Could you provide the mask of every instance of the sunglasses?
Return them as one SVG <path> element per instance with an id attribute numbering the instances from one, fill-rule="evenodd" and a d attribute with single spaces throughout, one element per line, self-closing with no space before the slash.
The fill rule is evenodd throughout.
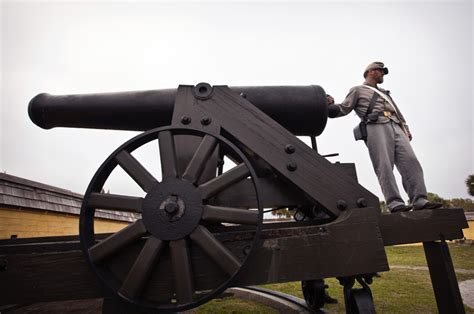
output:
<path id="1" fill-rule="evenodd" d="M 374 71 L 379 71 L 386 75 L 387 73 L 388 75 L 388 68 L 382 68 L 384 69 L 376 68 L 378 69 L 374 69 Z"/>

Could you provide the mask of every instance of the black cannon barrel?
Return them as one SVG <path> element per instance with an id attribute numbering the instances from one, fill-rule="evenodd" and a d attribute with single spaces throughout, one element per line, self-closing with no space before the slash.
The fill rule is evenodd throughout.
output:
<path id="1" fill-rule="evenodd" d="M 176 89 L 165 89 L 163 90 L 138 91 L 111 93 L 64 95 L 54 95 L 43 93 L 36 96 L 29 103 L 28 112 L 31 119 L 35 124 L 43 128 L 64 127 L 87 128 L 143 131 L 162 126 L 170 125 L 177 91 Z M 325 91 L 319 86 L 311 85 L 309 86 L 272 86 L 250 87 L 229 87 L 234 91 L 241 94 L 248 100 L 295 135 L 320 135 L 324 129 L 327 121 L 328 113 L 326 96 Z"/>

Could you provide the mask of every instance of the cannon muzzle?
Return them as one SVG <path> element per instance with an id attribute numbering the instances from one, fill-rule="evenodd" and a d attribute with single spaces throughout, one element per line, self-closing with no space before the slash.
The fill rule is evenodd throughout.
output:
<path id="1" fill-rule="evenodd" d="M 172 89 L 161 90 L 139 91 L 112 93 L 65 95 L 54 95 L 43 93 L 36 96 L 29 103 L 28 112 L 31 119 L 35 124 L 45 129 L 56 127 L 65 127 L 128 130 L 143 131 L 171 124 L 177 89 Z M 257 107 L 286 128 L 295 135 L 320 135 L 325 127 L 328 115 L 326 93 L 320 86 L 313 85 L 309 86 L 273 86 L 251 87 L 229 87 L 234 91 L 240 94 Z"/>

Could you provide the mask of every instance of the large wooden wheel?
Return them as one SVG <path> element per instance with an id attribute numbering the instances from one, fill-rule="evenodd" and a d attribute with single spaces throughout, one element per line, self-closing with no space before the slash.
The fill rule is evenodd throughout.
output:
<path id="1" fill-rule="evenodd" d="M 241 151 L 224 137 L 196 129 L 167 127 L 148 131 L 135 137 L 116 150 L 101 166 L 91 181 L 84 198 L 80 219 L 80 237 L 85 256 L 103 284 L 114 293 L 134 304 L 142 307 L 168 311 L 181 311 L 195 307 L 207 301 L 230 285 L 258 243 L 263 212 L 260 204 L 256 210 L 212 205 L 213 196 L 242 180 L 252 180 L 258 203 L 258 184 L 254 169 Z M 94 233 L 95 209 L 140 213 L 137 220 L 121 230 L 102 239 Z M 248 225 L 256 232 L 251 246 L 237 252 L 230 249 L 209 226 L 220 223 L 219 232 L 235 225 Z M 103 193 L 104 183 L 116 167 L 120 167 L 145 191 L 145 197 Z M 159 146 L 162 178 L 157 180 L 131 153 L 137 148 L 152 141 L 158 141 Z M 178 169 L 174 140 L 176 136 L 199 136 L 202 140 L 184 171 Z M 231 157 L 236 166 L 212 179 L 202 183 L 201 175 L 211 156 L 217 153 L 218 149 Z M 208 287 L 202 274 L 207 272 L 199 268 L 204 258 L 221 281 L 218 286 Z M 157 296 L 156 290 L 165 291 Z"/>

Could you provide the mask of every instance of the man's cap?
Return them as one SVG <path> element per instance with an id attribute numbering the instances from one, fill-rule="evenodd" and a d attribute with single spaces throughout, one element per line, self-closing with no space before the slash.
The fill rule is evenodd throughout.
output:
<path id="1" fill-rule="evenodd" d="M 388 68 L 387 69 L 384 65 L 384 63 L 376 61 L 369 64 L 366 68 L 364 72 L 364 78 L 365 78 L 369 70 L 380 69 L 382 69 L 384 74 L 388 74 L 389 73 Z"/>

